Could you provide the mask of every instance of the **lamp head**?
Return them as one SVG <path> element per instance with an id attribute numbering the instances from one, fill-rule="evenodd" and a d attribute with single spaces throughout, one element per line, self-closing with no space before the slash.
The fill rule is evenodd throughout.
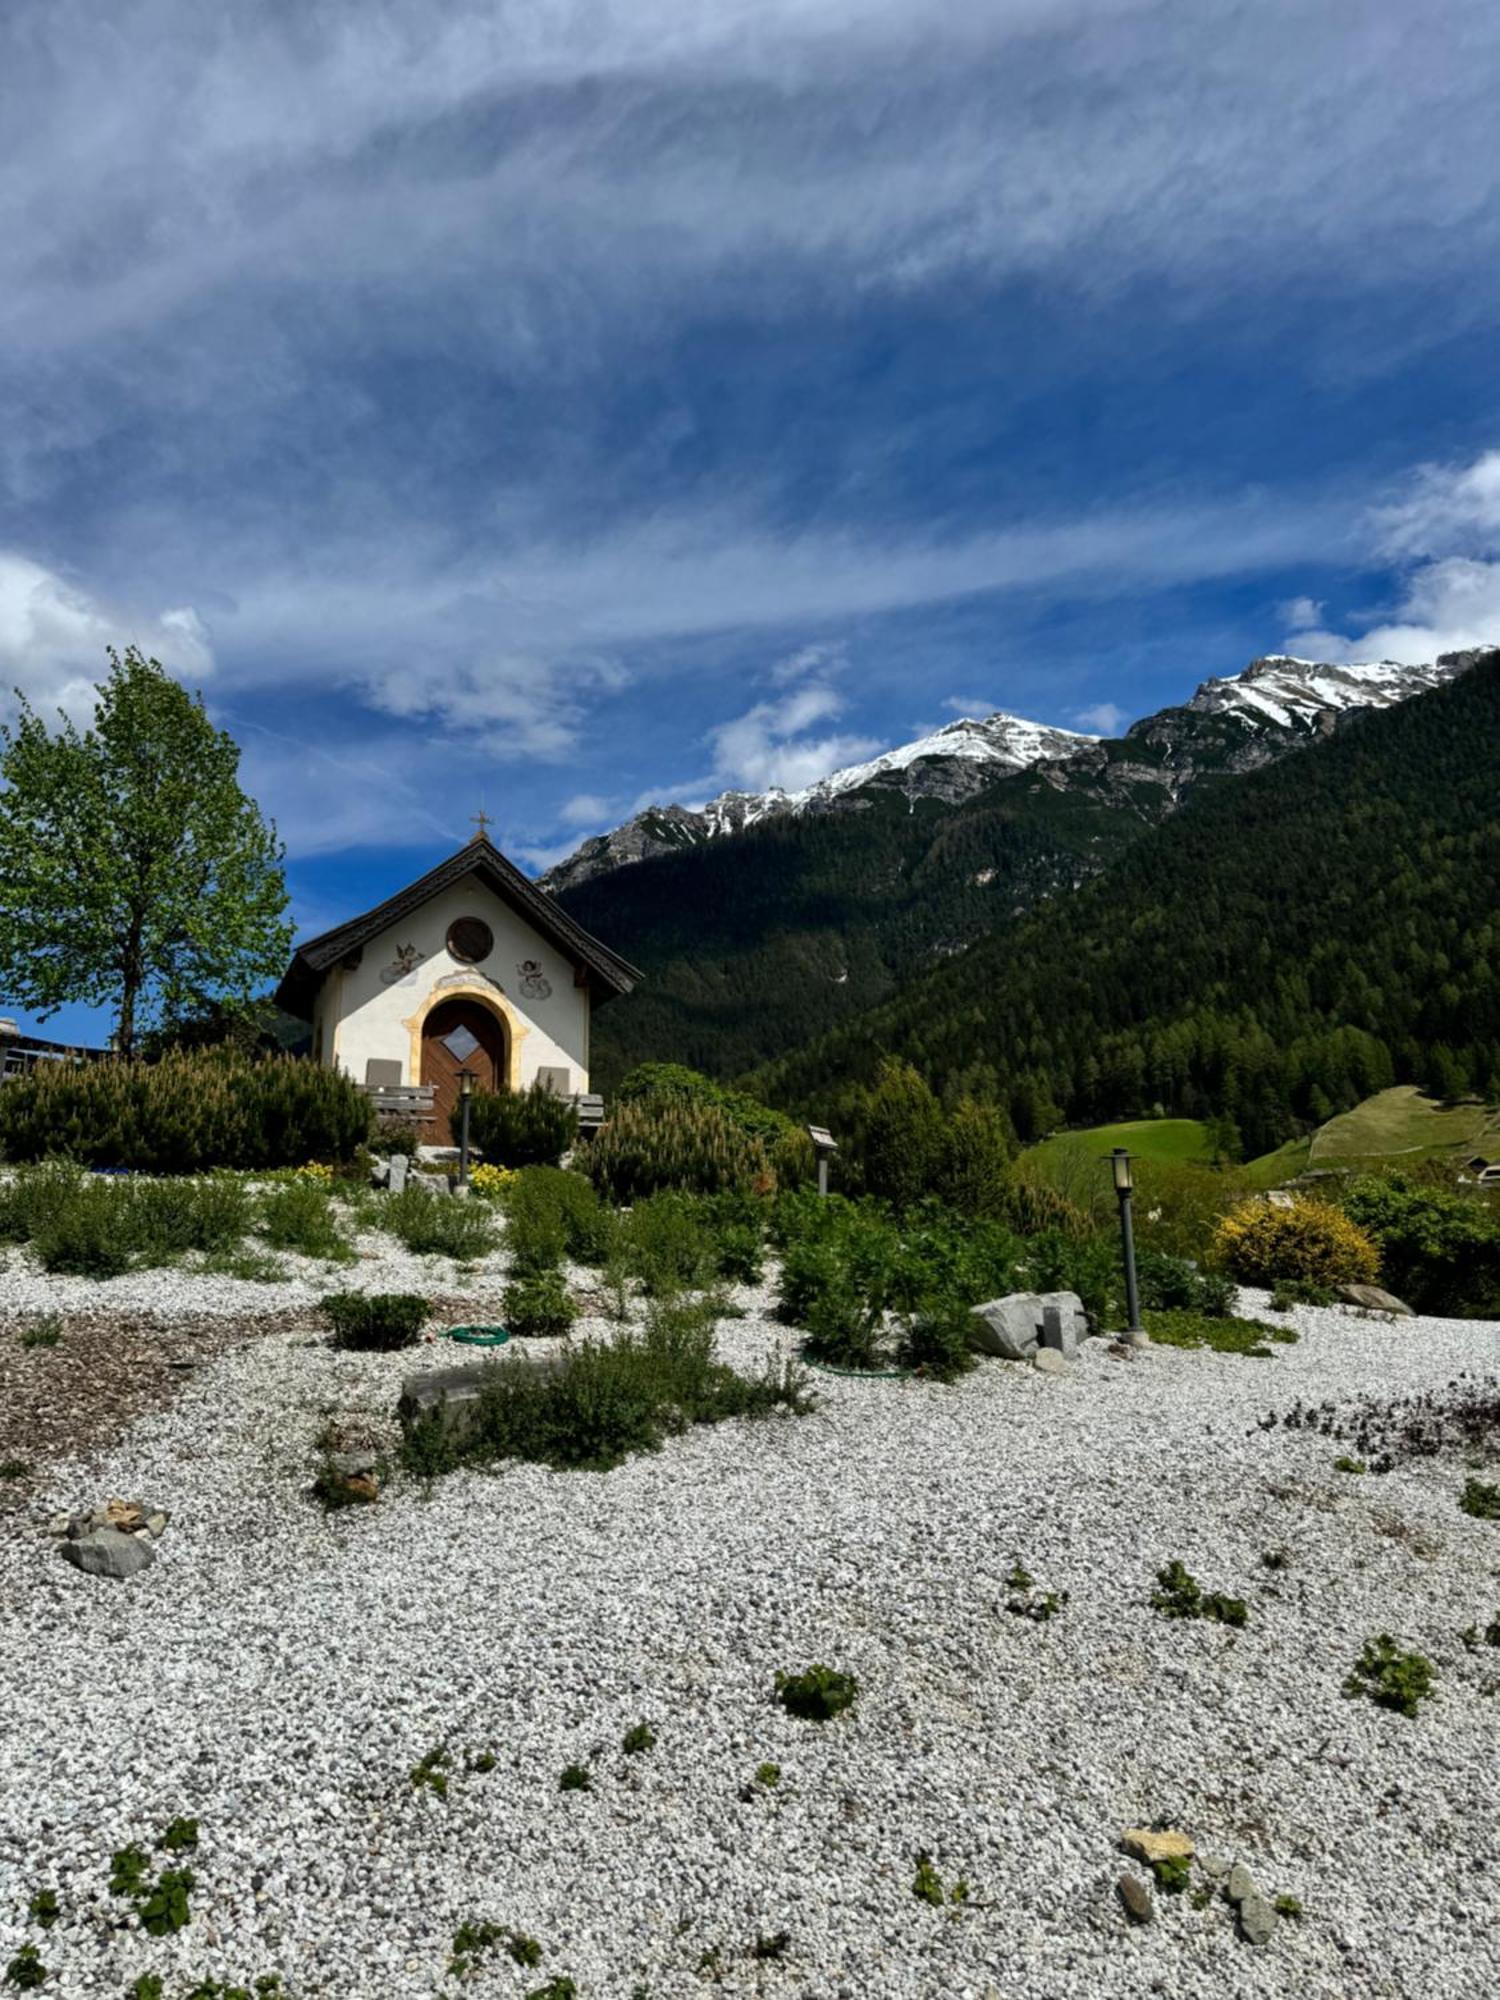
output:
<path id="1" fill-rule="evenodd" d="M 465 1097 L 469 1096 L 477 1079 L 477 1072 L 462 1067 L 458 1073 L 458 1079 L 461 1095 Z"/>
<path id="2" fill-rule="evenodd" d="M 1115 1148 L 1110 1157 L 1114 1188 L 1119 1195 L 1131 1192 L 1133 1187 L 1132 1160 L 1128 1151 L 1123 1148 Z"/>

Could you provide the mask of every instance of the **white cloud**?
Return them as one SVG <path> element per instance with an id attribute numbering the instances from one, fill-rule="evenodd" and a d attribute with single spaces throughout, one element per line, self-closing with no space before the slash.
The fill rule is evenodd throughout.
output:
<path id="1" fill-rule="evenodd" d="M 95 687 L 108 671 L 107 647 L 135 644 L 185 680 L 195 682 L 208 678 L 214 663 L 206 628 L 193 609 L 180 607 L 151 614 L 106 601 L 37 562 L 15 552 L 0 550 L 0 713 L 10 710 L 12 689 L 17 688 L 43 713 L 61 708 L 78 721 L 86 721 L 92 711 Z"/>
<path id="2" fill-rule="evenodd" d="M 1284 602 L 1278 608 L 1279 617 L 1287 629 L 1294 632 L 1310 630 L 1318 626 L 1323 617 L 1324 607 L 1323 602 L 1308 596 L 1298 596 Z"/>
<path id="3" fill-rule="evenodd" d="M 611 809 L 609 801 L 597 794 L 581 793 L 567 799 L 559 809 L 557 817 L 561 824 L 575 827 L 586 826 L 600 822 L 607 818 Z"/>
<path id="4" fill-rule="evenodd" d="M 1112 736 L 1118 733 L 1122 725 L 1130 720 L 1131 711 L 1115 703 L 1107 701 L 1076 709 L 1072 713 L 1073 720 L 1106 736 Z"/>
<path id="5" fill-rule="evenodd" d="M 876 739 L 836 732 L 809 735 L 817 724 L 835 719 L 843 710 L 842 697 L 823 683 L 801 686 L 779 699 L 758 703 L 745 713 L 715 728 L 710 735 L 717 781 L 721 787 L 760 792 L 776 786 L 790 791 L 802 788 L 842 766 L 868 756 L 881 746 Z"/>
<path id="6" fill-rule="evenodd" d="M 1500 644 L 1500 451 L 1487 451 L 1468 464 L 1421 467 L 1401 496 L 1374 509 L 1370 518 L 1378 550 L 1401 566 L 1402 588 L 1390 615 L 1366 620 L 1356 634 L 1325 629 L 1296 631 L 1296 650 L 1336 660 L 1389 658 L 1408 663 L 1427 662 L 1446 652 Z"/>
<path id="7" fill-rule="evenodd" d="M 941 706 L 956 715 L 967 718 L 985 717 L 998 711 L 999 705 L 986 697 L 972 694 L 972 696 L 950 696 L 943 699 Z"/>

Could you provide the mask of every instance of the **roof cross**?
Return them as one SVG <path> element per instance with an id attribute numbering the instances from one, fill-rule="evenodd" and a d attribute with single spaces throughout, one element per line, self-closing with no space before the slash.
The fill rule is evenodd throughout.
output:
<path id="1" fill-rule="evenodd" d="M 486 829 L 492 822 L 490 818 L 481 808 L 479 812 L 471 817 L 478 830 L 473 838 L 480 839 L 486 838 Z"/>

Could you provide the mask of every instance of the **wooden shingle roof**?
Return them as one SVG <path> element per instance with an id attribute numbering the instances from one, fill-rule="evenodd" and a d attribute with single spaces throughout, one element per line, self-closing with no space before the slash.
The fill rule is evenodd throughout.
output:
<path id="1" fill-rule="evenodd" d="M 596 1005 L 631 990 L 642 975 L 572 919 L 516 867 L 481 833 L 423 876 L 375 908 L 299 945 L 275 993 L 276 1004 L 297 1018 L 310 1019 L 316 991 L 327 971 L 451 886 L 472 876 L 505 902 L 588 976 Z"/>

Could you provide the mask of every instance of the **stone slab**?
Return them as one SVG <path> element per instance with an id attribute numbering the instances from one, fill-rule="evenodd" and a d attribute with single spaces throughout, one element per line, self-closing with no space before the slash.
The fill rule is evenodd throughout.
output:
<path id="1" fill-rule="evenodd" d="M 150 1539 L 111 1528 L 102 1528 L 78 1538 L 64 1540 L 59 1546 L 63 1558 L 85 1574 L 124 1580 L 149 1566 L 155 1559 L 155 1549 Z"/>

